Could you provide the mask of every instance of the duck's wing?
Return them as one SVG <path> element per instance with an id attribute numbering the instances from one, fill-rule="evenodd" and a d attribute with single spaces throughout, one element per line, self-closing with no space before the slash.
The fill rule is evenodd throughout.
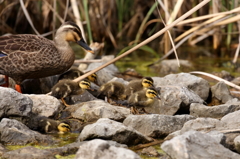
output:
<path id="1" fill-rule="evenodd" d="M 2 36 L 0 38 L 0 57 L 7 56 L 12 53 L 16 52 L 20 52 L 18 53 L 21 54 L 21 52 L 26 53 L 36 53 L 52 44 L 52 41 L 49 40 L 40 36 L 27 34 L 18 34 L 20 35 L 16 35 Z"/>

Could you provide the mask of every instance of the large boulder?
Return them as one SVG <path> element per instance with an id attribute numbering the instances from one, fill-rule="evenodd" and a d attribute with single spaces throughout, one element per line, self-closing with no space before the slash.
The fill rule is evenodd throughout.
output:
<path id="1" fill-rule="evenodd" d="M 201 132 L 193 131 L 189 131 L 168 141 L 165 141 L 161 146 L 162 150 L 166 152 L 171 158 L 178 159 L 211 159 L 239 159 L 240 155 L 231 151 L 230 150 L 226 148 L 213 138 L 209 135 Z"/>
<path id="2" fill-rule="evenodd" d="M 186 132 L 191 130 L 202 131 L 207 131 L 216 130 L 219 126 L 220 124 L 221 126 L 221 122 L 217 119 L 209 118 L 198 118 L 194 120 L 190 120 L 186 122 L 183 126 L 183 127 L 180 131 L 181 135 L 182 134 Z"/>
<path id="3" fill-rule="evenodd" d="M 208 98 L 209 94 L 210 86 L 208 82 L 202 78 L 192 75 L 188 73 L 181 73 L 177 74 L 170 74 L 162 78 L 158 77 L 153 77 L 154 82 L 156 87 L 159 87 L 168 85 L 183 86 L 193 91 L 204 100 L 205 100 Z"/>
<path id="4" fill-rule="evenodd" d="M 10 145 L 17 145 L 36 144 L 52 144 L 56 143 L 51 136 L 43 135 L 37 132 L 31 130 L 25 125 L 18 121 L 14 119 L 11 119 L 3 118 L 0 123 L 0 139 L 1 143 L 7 144 Z"/>
<path id="5" fill-rule="evenodd" d="M 202 99 L 196 94 L 191 90 L 185 87 L 179 86 L 171 86 L 167 85 L 169 86 L 161 86 L 160 94 L 161 100 L 156 100 L 152 106 L 148 107 L 145 108 L 146 111 L 150 113 L 159 114 L 171 115 L 180 114 L 188 114 L 189 112 L 191 102 L 192 103 L 199 103 L 203 104 L 204 102 L 204 100 Z"/>
<path id="6" fill-rule="evenodd" d="M 112 146 L 114 145 L 109 144 L 109 142 L 99 139 L 94 139 L 94 140 L 86 142 L 80 146 L 78 151 L 77 152 L 75 159 L 140 159 L 140 156 L 139 156 L 134 152 L 128 149 L 120 147 Z"/>
<path id="7" fill-rule="evenodd" d="M 26 95 L 31 98 L 33 102 L 33 105 L 32 112 L 38 115 L 40 115 L 48 117 L 52 117 L 59 113 L 59 111 L 62 106 L 59 101 L 59 100 L 52 96 L 46 95 Z"/>
<path id="8" fill-rule="evenodd" d="M 145 135 L 151 137 L 156 138 L 160 138 L 164 137 L 169 134 L 175 131 L 179 130 L 183 127 L 184 123 L 190 120 L 195 119 L 193 116 L 187 115 L 175 115 L 177 116 L 163 115 L 153 114 L 151 115 L 131 115 L 126 118 L 123 123 L 126 126 L 131 127 Z"/>
<path id="9" fill-rule="evenodd" d="M 235 111 L 240 110 L 240 102 L 236 102 L 234 103 L 228 103 L 220 105 L 214 106 L 206 106 L 202 104 L 198 103 L 192 103 L 190 106 L 190 115 L 197 117 L 207 117 L 220 119 L 227 114 Z"/>
<path id="10" fill-rule="evenodd" d="M 130 116 L 130 109 L 118 106 L 114 106 L 102 100 L 93 100 L 95 101 L 91 101 L 77 104 L 70 107 L 67 107 L 64 111 L 65 114 L 69 114 L 71 117 L 76 118 L 82 120 L 86 122 L 90 122 L 95 121 L 101 118 L 107 118 L 118 121 L 123 121 L 129 114 Z"/>
<path id="11" fill-rule="evenodd" d="M 100 118 L 96 123 L 85 126 L 78 138 L 77 141 L 91 140 L 92 139 L 98 138 L 108 140 L 112 140 L 122 144 L 125 144 L 129 146 L 138 144 L 143 143 L 147 143 L 152 141 L 152 139 L 143 135 L 143 134 L 133 129 L 134 128 L 124 126 L 123 124 L 109 119 L 107 118 Z"/>
<path id="12" fill-rule="evenodd" d="M 28 97 L 10 88 L 8 88 L 0 87 L 0 119 L 4 117 L 16 117 L 14 116 L 23 117 L 28 117 L 30 114 L 32 110 L 33 103 L 31 99 Z"/>
<path id="13" fill-rule="evenodd" d="M 211 87 L 212 97 L 213 100 L 218 100 L 220 104 L 221 103 L 225 103 L 233 99 L 233 98 L 229 90 L 227 85 L 222 81 L 220 82 L 219 82 L 215 85 Z"/>

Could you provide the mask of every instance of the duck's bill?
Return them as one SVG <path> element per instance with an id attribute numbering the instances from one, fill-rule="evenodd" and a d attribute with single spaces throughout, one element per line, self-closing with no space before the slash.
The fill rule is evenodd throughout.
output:
<path id="1" fill-rule="evenodd" d="M 160 96 L 156 96 L 157 99 L 160 100 L 161 100 Z"/>
<path id="2" fill-rule="evenodd" d="M 86 43 L 82 38 L 79 42 L 78 40 L 77 43 L 87 51 L 91 53 L 95 53 L 94 52 Z"/>

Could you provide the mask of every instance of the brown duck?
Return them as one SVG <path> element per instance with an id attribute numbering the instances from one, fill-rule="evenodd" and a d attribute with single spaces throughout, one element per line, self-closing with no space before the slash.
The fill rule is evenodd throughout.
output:
<path id="1" fill-rule="evenodd" d="M 75 59 L 74 53 L 70 46 L 68 42 L 72 41 L 77 43 L 85 49 L 85 50 L 93 53 L 89 46 L 85 42 L 82 37 L 81 30 L 75 23 L 71 22 L 65 22 L 57 31 L 54 40 L 52 41 L 38 35 L 24 34 L 4 36 L 0 36 L 0 74 L 8 76 L 14 79 L 17 85 L 16 87 L 19 92 L 21 87 L 19 86 L 24 79 L 40 78 L 63 73 L 71 67 Z"/>

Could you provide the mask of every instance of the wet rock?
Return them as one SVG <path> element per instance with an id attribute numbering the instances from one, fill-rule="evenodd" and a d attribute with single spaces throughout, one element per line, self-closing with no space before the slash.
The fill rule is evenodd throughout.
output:
<path id="1" fill-rule="evenodd" d="M 40 133 L 30 130 L 27 126 L 23 124 L 16 120 L 12 119 L 3 118 L 0 123 L 0 139 L 1 143 L 7 144 L 10 145 L 25 145 L 30 143 L 33 144 L 52 144 L 56 142 L 49 136 L 40 134 Z"/>
<path id="2" fill-rule="evenodd" d="M 211 87 L 212 97 L 212 98 L 216 98 L 218 100 L 222 103 L 226 103 L 228 101 L 233 99 L 233 98 L 229 90 L 227 85 L 223 82 L 218 82 L 217 84 Z"/>
<path id="3" fill-rule="evenodd" d="M 154 82 L 156 87 L 166 86 L 167 85 L 182 86 L 187 88 L 193 91 L 194 92 L 204 100 L 208 99 L 210 87 L 208 81 L 207 81 L 202 78 L 192 75 L 188 73 L 180 73 L 178 74 L 171 74 L 166 76 L 162 78 L 158 77 L 153 77 Z"/>
<path id="4" fill-rule="evenodd" d="M 10 88 L 8 88 L 0 87 L 0 119 L 4 117 L 8 117 L 13 116 L 24 117 L 29 116 L 29 114 L 32 110 L 33 103 L 31 99 L 28 97 Z"/>
<path id="5" fill-rule="evenodd" d="M 190 120 L 186 122 L 183 126 L 183 127 L 180 132 L 182 134 L 186 132 L 191 130 L 202 131 L 207 131 L 216 130 L 221 124 L 221 123 L 218 119 L 208 118 L 198 118 L 194 120 Z"/>
<path id="6" fill-rule="evenodd" d="M 52 117 L 59 113 L 59 111 L 62 106 L 59 101 L 59 100 L 52 96 L 46 95 L 26 95 L 31 98 L 33 102 L 32 112 L 38 115 L 40 115 L 48 117 Z"/>
<path id="7" fill-rule="evenodd" d="M 165 141 L 161 146 L 161 147 L 171 158 L 178 159 L 190 159 L 188 158 L 195 159 L 224 159 L 229 158 L 233 159 L 237 159 L 240 158 L 240 155 L 231 151 L 223 146 L 219 143 L 213 138 L 207 134 L 201 132 L 193 131 L 189 131 L 168 141 Z"/>
<path id="8" fill-rule="evenodd" d="M 159 114 L 171 115 L 180 114 L 188 114 L 189 112 L 190 104 L 193 103 L 204 103 L 204 102 L 199 96 L 189 89 L 185 88 L 187 87 L 175 86 L 161 86 L 161 89 L 160 94 L 161 100 L 156 100 L 152 106 L 148 107 L 145 108 L 146 111 L 150 113 Z"/>
<path id="9" fill-rule="evenodd" d="M 234 140 L 234 146 L 237 152 L 240 153 L 240 135 L 238 135 Z"/>
<path id="10" fill-rule="evenodd" d="M 158 152 L 154 147 L 150 146 L 151 147 L 144 148 L 141 152 L 141 154 L 155 157 L 159 157 L 160 156 L 160 152 L 159 154 Z"/>
<path id="11" fill-rule="evenodd" d="M 123 123 L 126 126 L 131 127 L 145 135 L 151 137 L 156 138 L 160 138 L 164 137 L 173 132 L 179 130 L 183 127 L 184 123 L 190 120 L 195 119 L 193 116 L 187 115 L 175 115 L 177 116 L 163 115 L 154 114 L 150 115 L 131 115 L 126 118 Z"/>
<path id="12" fill-rule="evenodd" d="M 114 78 L 114 75 L 119 72 L 117 67 L 113 64 L 110 65 L 96 72 L 97 76 L 98 76 L 97 81 L 98 85 L 102 86 L 100 85 L 104 84 L 109 81 L 113 78 Z M 93 63 L 89 64 L 89 65 L 85 72 L 92 70 L 99 67 L 100 66 L 101 66 L 108 61 L 104 61 L 106 62 L 97 63 Z"/>
<path id="13" fill-rule="evenodd" d="M 98 120 L 100 118 L 107 118 L 118 121 L 123 121 L 129 114 L 130 116 L 130 109 L 118 106 L 114 106 L 109 104 L 102 100 L 93 100 L 95 101 L 91 101 L 74 105 L 75 106 L 67 107 L 65 110 L 66 113 L 71 114 L 72 117 L 75 118 L 82 120 L 86 122 L 90 122 Z"/>
<path id="14" fill-rule="evenodd" d="M 100 118 L 96 123 L 85 126 L 78 138 L 77 141 L 92 140 L 90 139 L 99 138 L 108 140 L 112 140 L 122 144 L 125 144 L 129 146 L 138 144 L 143 143 L 147 143 L 152 141 L 153 140 L 145 136 L 141 133 L 133 129 L 134 128 L 124 126 L 123 124 L 106 118 Z"/>
<path id="15" fill-rule="evenodd" d="M 227 114 L 235 111 L 240 110 L 240 102 L 235 102 L 237 103 L 227 104 L 220 105 L 209 107 L 211 106 L 206 106 L 202 104 L 196 103 L 192 103 L 190 106 L 190 115 L 197 117 L 208 117 L 220 119 L 221 118 Z"/>
<path id="16" fill-rule="evenodd" d="M 95 158 L 102 159 L 140 159 L 140 156 L 139 156 L 134 152 L 128 149 L 123 148 L 110 145 L 107 141 L 102 140 L 98 139 L 94 139 L 96 140 L 89 141 L 84 144 L 80 146 L 75 159 L 97 159 Z"/>
<path id="17" fill-rule="evenodd" d="M 29 146 L 16 150 L 10 151 L 3 154 L 2 159 L 31 159 L 35 158 L 33 159 L 55 159 L 55 154 L 51 153 L 50 151 L 36 148 L 31 146 Z"/>

